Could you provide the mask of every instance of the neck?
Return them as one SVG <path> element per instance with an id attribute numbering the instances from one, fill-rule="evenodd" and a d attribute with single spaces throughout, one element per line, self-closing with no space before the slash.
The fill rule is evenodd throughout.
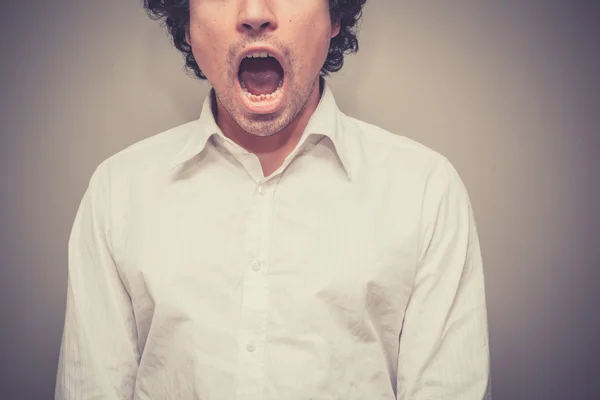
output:
<path id="1" fill-rule="evenodd" d="M 251 153 L 255 154 L 260 158 L 262 157 L 273 160 L 272 162 L 283 161 L 293 150 L 300 140 L 310 118 L 318 106 L 323 88 L 321 83 L 322 79 L 318 78 L 315 82 L 308 99 L 305 105 L 292 122 L 281 131 L 273 135 L 264 137 L 252 135 L 240 128 L 218 101 L 213 91 L 212 95 L 213 113 L 218 125 L 227 137 Z"/>

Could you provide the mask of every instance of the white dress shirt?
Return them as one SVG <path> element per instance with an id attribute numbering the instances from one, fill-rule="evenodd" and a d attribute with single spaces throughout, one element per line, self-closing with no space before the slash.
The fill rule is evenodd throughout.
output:
<path id="1" fill-rule="evenodd" d="M 93 174 L 77 214 L 69 242 L 68 289 L 65 323 L 56 388 L 56 399 L 342 400 L 368 400 L 483 399 L 489 391 L 489 350 L 483 268 L 473 211 L 465 186 L 449 161 L 438 153 L 414 141 L 344 115 L 338 108 L 328 85 L 297 147 L 273 175 L 264 177 L 258 158 L 224 136 L 212 115 L 210 94 L 206 99 L 199 119 L 139 142 L 102 162 Z"/>

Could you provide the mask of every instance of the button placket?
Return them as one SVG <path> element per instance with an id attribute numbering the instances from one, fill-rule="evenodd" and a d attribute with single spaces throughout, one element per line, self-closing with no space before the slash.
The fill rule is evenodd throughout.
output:
<path id="1" fill-rule="evenodd" d="M 268 258 L 270 251 L 273 204 L 273 189 L 261 182 L 256 188 L 252 201 L 251 217 L 247 226 L 247 238 L 248 264 L 242 285 L 241 327 L 240 336 L 238 337 L 240 370 L 237 390 L 239 399 L 253 399 L 261 396 L 264 385 L 264 350 L 266 335 L 267 312 L 269 305 L 269 288 L 267 280 Z"/>

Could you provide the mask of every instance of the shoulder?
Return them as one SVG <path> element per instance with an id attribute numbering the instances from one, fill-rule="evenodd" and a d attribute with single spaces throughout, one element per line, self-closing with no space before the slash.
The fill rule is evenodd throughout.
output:
<path id="1" fill-rule="evenodd" d="M 183 124 L 141 140 L 129 146 L 104 160 L 103 164 L 114 173 L 119 174 L 126 173 L 135 173 L 145 171 L 154 171 L 160 169 L 166 170 L 174 158 L 184 145 L 193 132 L 197 122 L 198 121 L 194 120 Z"/>
<path id="2" fill-rule="evenodd" d="M 108 203 L 109 199 L 114 208 L 127 203 L 130 199 L 143 198 L 155 192 L 168 178 L 172 162 L 194 131 L 196 121 L 191 121 L 141 140 L 106 158 L 96 167 L 89 181 L 88 190 L 91 196 L 97 197 L 104 192 L 102 196 Z"/>
<path id="3" fill-rule="evenodd" d="M 392 192 L 400 196 L 414 195 L 419 197 L 423 201 L 431 202 L 433 206 L 450 197 L 466 205 L 470 202 L 465 184 L 454 165 L 445 155 L 413 139 L 398 133 L 394 133 L 375 125 L 351 117 L 345 116 L 342 121 L 345 126 L 344 133 L 348 135 L 348 149 L 355 154 L 361 169 L 366 172 L 365 179 L 375 176 L 382 177 L 386 184 L 391 187 Z"/>
<path id="4" fill-rule="evenodd" d="M 362 163 L 369 167 L 376 168 L 384 172 L 406 175 L 422 180 L 431 175 L 433 171 L 451 164 L 447 157 L 432 148 L 398 132 L 392 132 L 376 125 L 345 115 L 343 119 L 344 133 L 348 135 L 349 146 L 355 153 L 359 153 Z"/>

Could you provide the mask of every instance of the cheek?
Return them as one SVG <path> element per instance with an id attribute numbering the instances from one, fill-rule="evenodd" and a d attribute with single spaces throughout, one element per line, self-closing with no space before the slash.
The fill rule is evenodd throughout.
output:
<path id="1" fill-rule="evenodd" d="M 313 41 L 313 46 L 314 58 L 313 56 L 314 62 L 320 63 L 320 64 L 324 63 L 327 57 L 330 45 L 330 31 L 323 30 L 325 31 L 321 31 L 321 34 L 315 37 Z"/>
<path id="2" fill-rule="evenodd" d="M 331 28 L 329 24 L 329 19 L 322 21 L 319 23 L 321 24 L 313 23 L 311 27 L 310 26 L 312 32 L 314 32 L 311 38 L 309 45 L 312 45 L 315 53 L 315 57 L 320 60 L 321 58 L 324 61 L 327 56 L 330 45 L 331 37 Z"/>
<path id="3" fill-rule="evenodd" d="M 202 29 L 198 27 L 190 29 L 190 35 L 192 51 L 197 64 L 203 72 L 209 79 L 214 78 L 216 72 L 223 69 L 217 67 L 224 64 L 224 46 L 218 42 L 219 36 L 207 29 Z"/>
<path id="4" fill-rule="evenodd" d="M 331 32 L 328 24 L 315 22 L 314 20 L 302 26 L 303 27 L 297 31 L 304 33 L 295 37 L 295 43 L 291 46 L 296 48 L 297 52 L 295 52 L 296 58 L 301 64 L 316 63 L 324 62 L 327 56 L 330 45 Z M 305 33 L 310 32 L 309 35 Z"/>

